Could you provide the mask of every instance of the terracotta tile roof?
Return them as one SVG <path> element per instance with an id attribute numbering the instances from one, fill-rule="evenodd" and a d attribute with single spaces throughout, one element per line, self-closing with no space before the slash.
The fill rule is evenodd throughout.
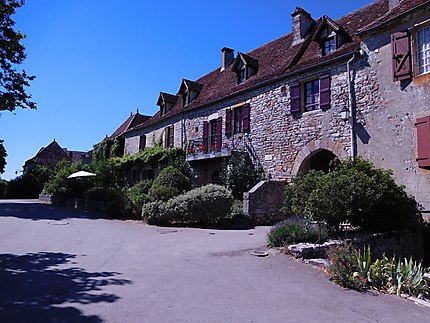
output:
<path id="1" fill-rule="evenodd" d="M 151 118 L 144 123 L 130 130 L 137 130 L 151 125 L 185 111 L 200 108 L 235 95 L 252 88 L 291 74 L 300 70 L 313 67 L 317 64 L 323 63 L 333 59 L 340 59 L 358 49 L 360 45 L 360 40 L 356 33 L 359 29 L 363 28 L 376 20 L 388 11 L 388 0 L 379 0 L 336 20 L 336 24 L 351 36 L 351 41 L 332 53 L 321 58 L 319 45 L 311 39 L 321 18 L 316 21 L 313 30 L 305 41 L 301 44 L 292 46 L 293 34 L 289 33 L 262 46 L 246 54 L 258 62 L 258 73 L 240 84 L 237 84 L 236 75 L 232 70 L 232 64 L 223 71 L 218 68 L 195 81 L 203 85 L 198 97 L 185 107 L 182 106 L 182 100 L 178 100 L 172 109 L 161 117 L 158 112 Z"/>
<path id="2" fill-rule="evenodd" d="M 136 114 L 131 114 L 130 117 L 119 126 L 110 137 L 110 138 L 114 139 L 124 134 L 123 133 L 132 128 L 144 123 L 146 121 L 150 118 L 150 116 L 142 115 L 138 112 L 134 113 Z"/>
<path id="3" fill-rule="evenodd" d="M 402 0 L 399 4 L 390 11 L 381 16 L 373 22 L 365 27 L 358 31 L 359 34 L 369 32 L 374 30 L 379 27 L 388 23 L 399 17 L 404 15 L 413 10 L 423 5 L 430 4 L 430 0 Z"/>

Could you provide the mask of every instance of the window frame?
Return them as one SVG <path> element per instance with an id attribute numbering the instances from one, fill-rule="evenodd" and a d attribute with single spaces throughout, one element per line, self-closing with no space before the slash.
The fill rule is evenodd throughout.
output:
<path id="1" fill-rule="evenodd" d="M 235 134 L 242 133 L 243 127 L 243 105 L 231 109 L 233 110 L 232 111 L 232 131 L 233 129 L 232 133 Z"/>
<path id="2" fill-rule="evenodd" d="M 303 112 L 307 112 L 319 110 L 320 108 L 320 78 L 318 78 L 314 79 L 308 80 L 302 83 L 302 88 L 301 90 L 303 94 L 302 107 Z M 308 85 L 311 85 L 310 90 L 312 91 L 310 95 L 308 95 Z M 312 103 L 308 103 L 308 98 L 311 98 Z"/>
<path id="3" fill-rule="evenodd" d="M 417 28 L 413 34 L 413 45 L 412 49 L 414 52 L 414 76 L 420 76 L 425 75 L 430 73 L 430 24 L 428 22 L 427 24 L 417 27 Z M 428 59 L 429 63 L 425 64 L 425 61 L 423 67 L 428 69 L 426 72 L 425 70 L 421 72 L 420 69 L 421 68 L 419 54 L 420 54 L 419 33 L 425 30 L 427 30 L 429 39 L 427 43 L 423 43 L 428 46 L 424 51 L 424 52 L 428 51 L 429 55 L 423 57 L 424 60 Z"/>

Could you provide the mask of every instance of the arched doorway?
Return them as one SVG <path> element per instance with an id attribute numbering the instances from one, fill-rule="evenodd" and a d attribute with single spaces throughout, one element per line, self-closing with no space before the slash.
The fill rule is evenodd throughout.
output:
<path id="1" fill-rule="evenodd" d="M 305 158 L 300 166 L 298 173 L 306 173 L 311 170 L 320 170 L 328 173 L 330 165 L 333 160 L 337 159 L 337 156 L 332 152 L 328 150 L 324 149 L 318 149 L 309 155 Z"/>

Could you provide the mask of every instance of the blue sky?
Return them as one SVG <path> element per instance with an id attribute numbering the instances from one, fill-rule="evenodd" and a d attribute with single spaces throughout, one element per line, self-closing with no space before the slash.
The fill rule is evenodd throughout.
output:
<path id="1" fill-rule="evenodd" d="M 28 90 L 38 106 L 37 110 L 17 110 L 13 113 L 3 111 L 0 115 L 0 139 L 4 139 L 8 155 L 6 172 L 0 176 L 4 179 L 13 179 L 26 160 L 34 156 L 40 148 L 47 145 L 55 138 L 60 145 L 70 150 L 90 150 L 94 144 L 113 132 L 137 107 L 141 113 L 151 115 L 157 111 L 156 101 L 160 91 L 177 94 L 182 78 L 196 79 L 219 67 L 221 58 L 221 48 L 225 46 L 243 52 L 247 52 L 291 31 L 291 14 L 296 6 L 300 6 L 317 18 L 325 14 L 335 19 L 372 2 L 368 0 L 334 1 L 297 0 L 241 1 L 201 1 L 79 0 L 26 0 L 26 4 L 15 15 L 16 29 L 28 35 L 23 43 L 26 47 L 27 58 L 22 67 L 29 73 L 37 76 Z"/>

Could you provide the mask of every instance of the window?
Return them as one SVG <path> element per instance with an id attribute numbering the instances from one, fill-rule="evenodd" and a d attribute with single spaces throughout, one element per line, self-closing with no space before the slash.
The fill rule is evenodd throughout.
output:
<path id="1" fill-rule="evenodd" d="M 422 74 L 430 72 L 430 26 L 422 29 L 417 32 L 417 62 L 418 74 Z"/>
<path id="2" fill-rule="evenodd" d="M 321 55 L 324 56 L 335 51 L 338 47 L 338 36 L 334 30 L 329 26 L 327 25 L 322 31 L 320 37 Z"/>
<path id="3" fill-rule="evenodd" d="M 323 52 L 322 54 L 323 56 L 330 53 L 335 51 L 336 49 L 336 36 L 332 36 L 324 40 L 323 46 L 322 48 Z"/>
<path id="4" fill-rule="evenodd" d="M 248 133 L 250 130 L 250 104 L 245 104 L 238 107 L 231 109 L 227 109 L 226 112 L 225 135 L 229 136 L 239 133 Z"/>
<path id="5" fill-rule="evenodd" d="M 246 65 L 242 63 L 242 66 L 239 68 L 237 76 L 238 78 L 238 84 L 243 83 L 247 78 L 247 69 Z"/>
<path id="6" fill-rule="evenodd" d="M 216 124 L 217 120 L 211 120 L 209 123 L 209 133 L 208 146 L 211 147 L 215 147 L 216 145 L 217 137 Z"/>
<path id="7" fill-rule="evenodd" d="M 297 82 L 290 85 L 291 111 L 294 114 L 320 109 L 324 111 L 330 109 L 331 104 L 330 79 L 330 75 L 322 75 L 319 79 L 316 79 L 301 83 Z"/>
<path id="8" fill-rule="evenodd" d="M 170 148 L 174 147 L 174 126 L 172 125 L 173 126 L 166 127 L 164 131 L 164 134 L 165 148 Z"/>
<path id="9" fill-rule="evenodd" d="M 221 149 L 222 141 L 222 119 L 220 116 L 219 118 L 209 121 L 204 121 L 203 126 L 203 145 L 206 151 L 209 149 L 214 149 L 219 150 Z"/>
<path id="10" fill-rule="evenodd" d="M 233 109 L 233 132 L 234 134 L 242 132 L 242 113 L 243 115 L 242 107 L 238 107 L 238 108 Z"/>
<path id="11" fill-rule="evenodd" d="M 319 109 L 320 98 L 319 87 L 319 79 L 308 82 L 305 83 L 305 100 L 304 111 L 310 111 Z"/>

